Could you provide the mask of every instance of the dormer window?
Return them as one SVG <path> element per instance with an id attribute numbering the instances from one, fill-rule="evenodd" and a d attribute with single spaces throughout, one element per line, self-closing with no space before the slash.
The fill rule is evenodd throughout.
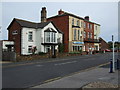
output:
<path id="1" fill-rule="evenodd" d="M 14 35 L 18 34 L 18 31 L 16 30 L 15 29 L 12 33 L 12 35 Z"/>

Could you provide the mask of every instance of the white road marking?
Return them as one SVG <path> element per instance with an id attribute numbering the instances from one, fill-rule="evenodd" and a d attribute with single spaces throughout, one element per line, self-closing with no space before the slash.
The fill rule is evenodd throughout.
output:
<path id="1" fill-rule="evenodd" d="M 76 63 L 78 61 L 70 61 L 72 62 L 68 62 L 62 63 L 54 64 L 55 66 L 68 64 L 72 63 Z"/>
<path id="2" fill-rule="evenodd" d="M 38 67 L 44 66 L 42 65 L 34 65 Z"/>

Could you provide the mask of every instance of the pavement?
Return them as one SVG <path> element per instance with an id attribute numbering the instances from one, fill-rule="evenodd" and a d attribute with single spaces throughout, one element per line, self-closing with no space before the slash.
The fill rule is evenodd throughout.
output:
<path id="1" fill-rule="evenodd" d="M 82 88 L 82 87 L 87 85 L 88 84 L 95 82 L 101 82 L 108 83 L 110 84 L 109 88 L 113 88 L 111 87 L 111 83 L 116 89 L 116 85 L 118 88 L 118 74 L 119 70 L 115 70 L 115 72 L 113 73 L 109 73 L 109 71 L 108 64 L 106 65 L 102 65 L 95 67 L 87 69 L 83 71 L 81 71 L 72 75 L 67 76 L 60 78 L 53 79 L 49 80 L 46 81 L 46 83 L 36 86 L 30 88 Z"/>

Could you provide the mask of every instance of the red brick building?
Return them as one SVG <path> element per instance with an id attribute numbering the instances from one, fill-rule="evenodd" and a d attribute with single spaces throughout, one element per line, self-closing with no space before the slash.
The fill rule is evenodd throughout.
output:
<path id="1" fill-rule="evenodd" d="M 58 15 L 48 18 L 47 21 L 53 21 L 58 28 L 63 32 L 64 32 L 64 38 L 65 52 L 69 52 L 74 51 L 74 48 L 79 51 L 79 47 L 81 49 L 83 50 L 81 51 L 88 51 L 88 52 L 92 50 L 96 50 L 95 49 L 94 43 L 99 43 L 99 41 L 96 41 L 94 38 L 94 24 L 96 24 L 100 26 L 99 24 L 89 21 L 89 16 L 87 16 L 84 18 L 80 17 L 70 13 L 65 12 L 61 10 L 59 12 L 58 10 Z M 79 38 L 80 37 L 80 39 L 74 39 L 74 38 L 76 34 L 76 38 Z M 77 34 L 79 34 L 80 31 L 80 36 Z M 77 47 L 78 49 L 76 49 Z"/>
<path id="2" fill-rule="evenodd" d="M 103 51 L 110 48 L 109 47 L 109 46 L 107 42 L 101 38 L 100 39 L 100 50 Z"/>

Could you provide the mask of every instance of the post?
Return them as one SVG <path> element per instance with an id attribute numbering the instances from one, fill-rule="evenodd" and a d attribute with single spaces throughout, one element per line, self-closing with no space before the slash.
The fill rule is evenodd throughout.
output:
<path id="1" fill-rule="evenodd" d="M 112 34 L 112 38 L 113 46 L 113 72 L 115 72 L 115 61 L 114 50 L 114 36 Z"/>
<path id="2" fill-rule="evenodd" d="M 119 59 L 117 59 L 117 68 L 119 71 Z"/>
<path id="3" fill-rule="evenodd" d="M 113 73 L 113 63 L 111 58 L 110 63 L 110 72 L 108 73 Z"/>

